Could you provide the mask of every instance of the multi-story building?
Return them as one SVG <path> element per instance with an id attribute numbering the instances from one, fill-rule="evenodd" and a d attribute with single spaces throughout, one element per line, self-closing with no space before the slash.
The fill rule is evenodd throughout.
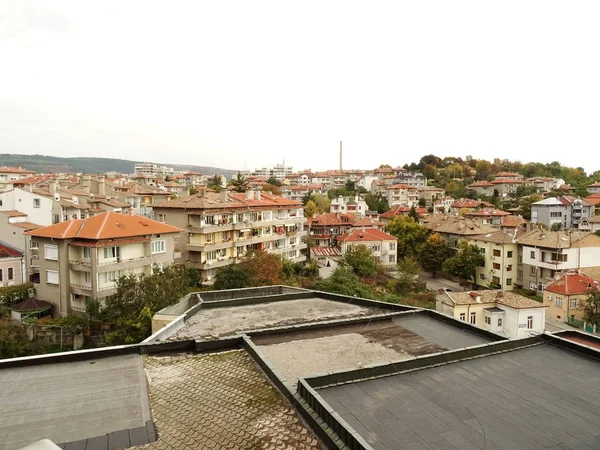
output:
<path id="1" fill-rule="evenodd" d="M 251 176 L 267 179 L 272 177 L 282 181 L 289 175 L 293 174 L 293 166 L 286 166 L 283 164 L 277 164 L 270 168 L 265 167 L 258 169 L 256 169 L 252 172 L 243 172 L 244 175 Z"/>
<path id="2" fill-rule="evenodd" d="M 160 176 L 170 175 L 174 174 L 174 169 L 170 167 L 164 166 L 160 166 L 154 163 L 140 163 L 134 165 L 134 174 L 137 176 L 153 177 Z"/>
<path id="3" fill-rule="evenodd" d="M 391 186 L 387 187 L 385 193 L 388 203 L 390 207 L 395 206 L 418 206 L 419 195 L 416 187 L 414 186 L 403 184 L 398 184 Z"/>
<path id="4" fill-rule="evenodd" d="M 432 186 L 423 186 L 417 188 L 419 200 L 425 200 L 425 207 L 433 207 L 434 203 L 445 195 L 445 191 L 443 188 L 439 188 Z"/>
<path id="5" fill-rule="evenodd" d="M 493 190 L 498 192 L 499 195 L 504 197 L 505 196 L 511 195 L 516 193 L 518 188 L 525 183 L 522 178 L 502 177 L 493 180 L 489 183 L 493 184 Z"/>
<path id="6" fill-rule="evenodd" d="M 473 212 L 479 209 L 486 208 L 495 208 L 494 204 L 487 202 L 478 200 L 474 200 L 466 198 L 456 199 L 451 205 L 450 208 L 450 213 L 456 216 L 463 214 L 467 212 Z"/>
<path id="7" fill-rule="evenodd" d="M 483 196 L 487 196 L 491 197 L 494 193 L 494 184 L 490 183 L 489 181 L 481 180 L 468 185 L 467 187 L 472 190 L 478 195 Z"/>
<path id="8" fill-rule="evenodd" d="M 417 188 L 426 186 L 426 177 L 421 173 L 417 173 L 409 172 L 404 170 L 400 171 L 396 170 L 394 174 L 394 177 L 390 183 L 393 184 L 399 184 L 406 185 Z"/>
<path id="9" fill-rule="evenodd" d="M 356 221 L 356 217 L 352 214 L 323 213 L 310 219 L 308 226 L 309 232 L 314 241 L 316 246 L 329 247 L 334 246 L 336 242 L 336 238 L 350 229 Z"/>
<path id="10" fill-rule="evenodd" d="M 29 177 L 33 174 L 35 174 L 35 172 L 24 169 L 20 167 L 14 167 L 0 166 L 0 192 L 5 190 L 12 189 L 12 186 L 15 181 Z"/>
<path id="11" fill-rule="evenodd" d="M 438 292 L 436 299 L 436 310 L 455 318 L 495 333 L 503 335 L 510 339 L 517 339 L 543 333 L 545 329 L 545 305 L 512 292 L 505 292 L 497 290 L 480 290 L 468 292 Z"/>
<path id="12" fill-rule="evenodd" d="M 54 304 L 54 314 L 63 316 L 76 312 L 85 312 L 87 298 L 101 300 L 115 293 L 117 280 L 122 275 L 130 273 L 139 274 L 143 273 L 150 274 L 154 267 L 162 268 L 174 262 L 174 237 L 180 233 L 181 229 L 143 217 L 110 212 L 106 212 L 86 219 L 77 219 L 37 229 L 26 233 L 30 237 L 28 249 L 27 266 L 30 281 L 35 283 L 38 298 L 49 301 Z"/>
<path id="13" fill-rule="evenodd" d="M 555 232 L 546 230 L 535 229 L 519 237 L 518 273 L 519 283 L 524 288 L 542 292 L 546 286 L 554 281 L 556 275 L 560 275 L 565 272 L 580 269 L 595 268 L 600 266 L 600 236 L 593 233 L 576 230 L 563 230 Z"/>
<path id="14" fill-rule="evenodd" d="M 18 285 L 24 283 L 24 273 L 25 269 L 24 264 L 24 252 L 19 249 L 12 246 L 5 242 L 0 241 L 0 287 Z"/>
<path id="15" fill-rule="evenodd" d="M 496 232 L 498 230 L 488 225 L 463 217 L 458 217 L 447 215 L 434 215 L 424 221 L 424 226 L 431 231 L 439 234 L 446 242 L 450 248 L 457 249 L 459 242 L 472 236 L 483 235 Z"/>
<path id="16" fill-rule="evenodd" d="M 600 182 L 597 182 L 587 186 L 587 190 L 592 194 L 600 193 Z"/>
<path id="17" fill-rule="evenodd" d="M 550 229 L 553 225 L 558 224 L 564 229 L 572 228 L 573 227 L 577 228 L 581 220 L 594 216 L 594 205 L 582 199 L 570 196 L 561 196 L 557 197 L 551 197 L 531 204 L 531 219 L 532 223 L 541 223 Z"/>
<path id="18" fill-rule="evenodd" d="M 216 274 L 218 268 L 239 262 L 250 251 L 264 251 L 276 254 L 293 261 L 302 261 L 306 259 L 305 250 L 307 246 L 302 239 L 305 234 L 303 228 L 305 220 L 303 213 L 302 203 L 257 191 L 248 191 L 244 193 L 233 193 L 226 190 L 216 193 L 200 189 L 199 193 L 188 197 L 171 201 L 154 207 L 155 219 L 184 229 L 178 239 L 177 248 L 181 253 L 179 261 L 200 269 L 203 282 L 210 282 Z"/>
<path id="19" fill-rule="evenodd" d="M 395 216 L 406 216 L 410 214 L 412 207 L 402 206 L 396 206 L 387 211 L 383 213 L 379 216 L 383 224 L 387 225 Z M 427 209 L 420 207 L 415 207 L 415 211 L 420 219 L 423 219 L 427 214 Z"/>
<path id="20" fill-rule="evenodd" d="M 42 226 L 28 222 L 27 215 L 15 210 L 14 211 L 7 210 L 3 211 L 0 211 L 0 241 L 4 241 L 11 246 L 25 252 L 26 246 L 26 236 L 23 234 L 27 231 L 36 229 Z"/>
<path id="21" fill-rule="evenodd" d="M 476 272 L 475 283 L 482 288 L 488 288 L 492 287 L 508 291 L 512 290 L 518 282 L 518 237 L 525 233 L 514 229 L 512 232 L 500 231 L 480 235 L 468 236 L 467 240 L 478 247 L 485 259 L 482 266 L 477 267 Z"/>
<path id="22" fill-rule="evenodd" d="M 583 306 L 589 296 L 590 292 L 599 290 L 599 282 L 583 274 L 578 271 L 566 273 L 547 285 L 543 293 L 544 305 L 548 307 L 548 316 L 566 322 L 573 320 L 584 320 L 584 310 Z"/>
<path id="23" fill-rule="evenodd" d="M 511 215 L 510 213 L 494 208 L 485 208 L 481 209 L 477 209 L 473 211 L 464 213 L 464 217 L 466 217 L 481 222 L 479 223 L 490 225 L 497 228 L 500 228 L 503 222 L 504 218 Z"/>
<path id="24" fill-rule="evenodd" d="M 280 187 L 280 192 L 282 197 L 292 200 L 302 202 L 308 196 L 312 194 L 316 194 L 327 195 L 327 190 L 324 184 L 308 184 L 306 185 L 290 185 L 288 186 L 284 185 Z"/>
<path id="25" fill-rule="evenodd" d="M 552 178 L 548 177 L 535 177 L 531 178 L 525 179 L 525 185 L 532 186 L 536 188 L 538 192 L 549 192 L 561 188 L 565 183 L 563 179 Z"/>
<path id="26" fill-rule="evenodd" d="M 593 216 L 593 217 L 582 219 L 579 225 L 578 229 L 587 231 L 596 232 L 600 231 L 600 216 Z"/>
<path id="27" fill-rule="evenodd" d="M 346 196 L 340 196 L 331 200 L 330 207 L 330 213 L 347 213 L 354 214 L 358 218 L 364 217 L 368 209 L 366 202 L 357 195 L 352 197 Z"/>
<path id="28" fill-rule="evenodd" d="M 455 202 L 455 198 L 448 196 L 444 196 L 434 202 L 433 209 L 433 214 L 449 214 L 452 210 L 452 206 Z"/>
<path id="29" fill-rule="evenodd" d="M 344 256 L 353 246 L 364 245 L 371 250 L 373 257 L 381 263 L 386 268 L 392 268 L 396 266 L 397 262 L 397 238 L 376 228 L 360 228 L 356 227 L 350 229 L 345 233 L 337 237 L 337 241 L 341 249 L 342 256 Z"/>

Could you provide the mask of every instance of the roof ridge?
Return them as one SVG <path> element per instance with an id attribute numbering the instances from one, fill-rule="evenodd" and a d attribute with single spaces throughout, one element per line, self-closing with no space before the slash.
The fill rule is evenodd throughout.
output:
<path id="1" fill-rule="evenodd" d="M 105 216 L 102 222 L 96 235 L 95 239 L 99 239 L 100 236 L 108 220 L 109 214 L 111 214 L 111 212 L 109 211 L 107 212 L 106 212 Z"/>

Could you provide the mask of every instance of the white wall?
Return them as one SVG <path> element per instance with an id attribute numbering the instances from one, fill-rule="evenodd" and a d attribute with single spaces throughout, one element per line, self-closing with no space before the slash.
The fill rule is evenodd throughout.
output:
<path id="1" fill-rule="evenodd" d="M 27 214 L 27 221 L 34 223 L 38 225 L 47 226 L 52 224 L 52 210 L 53 200 L 46 197 L 40 196 L 21 189 L 16 189 L 0 194 L 0 198 L 3 204 L 0 207 L 0 211 L 15 210 Z M 34 205 L 34 199 L 40 199 L 40 207 L 35 209 Z"/>
<path id="2" fill-rule="evenodd" d="M 510 339 L 515 339 L 527 337 L 536 334 L 544 333 L 545 327 L 545 308 L 514 309 L 498 303 L 499 308 L 505 310 L 505 319 L 503 323 L 503 330 L 505 335 Z M 526 329 L 528 315 L 529 316 L 533 316 L 533 329 Z"/>

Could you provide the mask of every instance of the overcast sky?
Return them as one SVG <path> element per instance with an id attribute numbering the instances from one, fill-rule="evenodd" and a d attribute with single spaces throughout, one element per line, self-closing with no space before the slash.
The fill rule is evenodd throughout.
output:
<path id="1" fill-rule="evenodd" d="M 591 171 L 600 169 L 600 1 L 396 1 L 386 2 L 280 1 L 54 1 L 0 0 L 0 152 L 37 153 L 58 156 L 96 156 L 250 169 L 284 162 L 298 168 L 338 168 L 339 140 L 344 141 L 344 168 L 371 168 L 383 163 L 402 165 L 428 154 L 550 162 L 554 160 Z"/>

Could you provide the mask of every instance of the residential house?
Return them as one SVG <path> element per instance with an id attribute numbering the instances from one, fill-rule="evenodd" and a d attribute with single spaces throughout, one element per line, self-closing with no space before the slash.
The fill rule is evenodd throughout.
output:
<path id="1" fill-rule="evenodd" d="M 530 225 L 530 221 L 526 220 L 519 216 L 511 214 L 503 217 L 501 222 L 500 229 L 505 231 L 517 229 L 520 229 L 524 231 L 528 231 L 531 229 Z"/>
<path id="2" fill-rule="evenodd" d="M 24 263 L 24 252 L 21 250 L 12 246 L 6 242 L 0 241 L 0 287 L 18 285 L 24 283 L 24 272 L 25 268 Z"/>
<path id="3" fill-rule="evenodd" d="M 335 245 L 337 236 L 342 235 L 351 228 L 356 219 L 356 217 L 352 214 L 324 213 L 310 219 L 308 228 L 310 236 L 314 239 L 316 246 L 331 247 Z"/>
<path id="4" fill-rule="evenodd" d="M 434 202 L 433 211 L 434 214 L 449 214 L 452 210 L 452 206 L 455 202 L 455 198 L 448 196 L 444 196 Z"/>
<path id="5" fill-rule="evenodd" d="M 490 182 L 494 187 L 494 191 L 497 191 L 499 195 L 503 197 L 515 194 L 520 186 L 523 186 L 525 182 L 522 178 L 503 177 L 494 179 Z"/>
<path id="6" fill-rule="evenodd" d="M 422 186 L 417 188 L 418 195 L 420 200 L 425 200 L 425 207 L 429 208 L 433 208 L 435 202 L 445 196 L 445 191 L 443 188 L 439 188 L 432 186 Z"/>
<path id="7" fill-rule="evenodd" d="M 494 204 L 487 202 L 478 200 L 474 200 L 466 198 L 462 198 L 454 201 L 451 205 L 450 213 L 456 216 L 463 214 L 467 212 L 473 212 L 476 210 L 484 208 L 495 208 Z"/>
<path id="8" fill-rule="evenodd" d="M 415 188 L 424 187 L 426 186 L 426 177 L 421 173 L 417 173 L 409 172 L 402 168 L 394 169 L 394 177 L 392 181 L 393 184 L 407 185 Z"/>
<path id="9" fill-rule="evenodd" d="M 592 290 L 599 290 L 599 282 L 577 271 L 573 271 L 564 274 L 546 286 L 543 295 L 544 303 L 548 308 L 547 312 L 550 317 L 566 322 L 577 320 L 584 320 L 584 311 L 583 307 L 589 295 Z"/>
<path id="10" fill-rule="evenodd" d="M 425 221 L 424 226 L 432 232 L 440 234 L 445 240 L 449 247 L 453 249 L 457 248 L 459 242 L 472 236 L 488 234 L 498 231 L 489 225 L 478 222 L 468 218 L 443 215 L 433 215 L 429 220 Z"/>
<path id="11" fill-rule="evenodd" d="M 359 245 L 364 245 L 370 249 L 374 258 L 378 260 L 385 268 L 394 268 L 397 263 L 397 238 L 389 234 L 375 228 L 352 228 L 345 233 L 337 237 L 337 241 L 341 249 L 342 257 L 352 248 Z"/>
<path id="12" fill-rule="evenodd" d="M 489 181 L 481 180 L 468 185 L 467 187 L 471 190 L 473 190 L 477 195 L 482 196 L 486 196 L 491 197 L 494 193 L 494 184 L 490 183 Z"/>
<path id="13" fill-rule="evenodd" d="M 353 214 L 357 217 L 364 217 L 368 208 L 366 202 L 357 195 L 351 197 L 347 196 L 339 196 L 331 200 L 330 207 L 330 213 L 348 213 Z"/>
<path id="14" fill-rule="evenodd" d="M 419 195 L 416 187 L 404 184 L 397 184 L 389 187 L 385 191 L 385 195 L 387 199 L 388 203 L 390 207 L 397 206 L 418 206 Z"/>
<path id="15" fill-rule="evenodd" d="M 531 178 L 525 179 L 525 185 L 532 186 L 536 188 L 538 192 L 548 192 L 559 189 L 565 184 L 564 180 L 555 178 L 547 177 L 535 177 Z"/>
<path id="16" fill-rule="evenodd" d="M 578 229 L 587 231 L 596 232 L 600 232 L 600 216 L 593 216 L 593 217 L 582 219 L 579 225 Z"/>
<path id="17" fill-rule="evenodd" d="M 24 178 L 30 177 L 31 175 L 35 174 L 35 172 L 18 167 L 0 166 L 0 192 L 7 190 L 12 188 L 14 182 Z"/>
<path id="18" fill-rule="evenodd" d="M 545 305 L 512 292 L 506 292 L 498 290 L 481 290 L 468 292 L 438 292 L 436 299 L 436 310 L 452 317 L 466 322 L 492 332 L 503 335 L 510 339 L 517 339 L 544 333 L 545 327 Z"/>
<path id="19" fill-rule="evenodd" d="M 477 209 L 476 210 L 464 213 L 464 217 L 469 218 L 484 224 L 490 225 L 496 228 L 500 228 L 505 217 L 512 215 L 507 212 L 495 208 L 491 208 L 487 208 Z"/>
<path id="20" fill-rule="evenodd" d="M 27 231 L 36 229 L 41 227 L 40 225 L 34 224 L 28 221 L 27 215 L 18 211 L 4 210 L 6 211 L 0 211 L 0 241 L 3 241 L 13 247 L 23 251 L 27 248 L 27 237 L 24 233 Z"/>
<path id="21" fill-rule="evenodd" d="M 312 194 L 319 194 L 327 196 L 327 190 L 325 184 L 304 184 L 300 185 L 284 185 L 280 187 L 280 192 L 282 197 L 291 200 L 296 201 L 303 202 L 305 198 Z"/>
<path id="22" fill-rule="evenodd" d="M 510 180 L 520 180 L 524 178 L 521 174 L 513 172 L 499 172 L 495 174 L 495 178 L 498 179 L 498 178 L 502 178 Z"/>
<path id="23" fill-rule="evenodd" d="M 143 217 L 109 212 L 84 219 L 76 219 L 26 232 L 31 238 L 28 252 L 27 269 L 30 281 L 35 283 L 37 296 L 54 304 L 56 315 L 64 316 L 72 313 L 85 311 L 87 299 L 103 299 L 115 293 L 117 280 L 122 274 L 150 274 L 154 267 L 164 267 L 174 262 L 174 237 L 180 233 L 181 229 Z"/>
<path id="24" fill-rule="evenodd" d="M 551 197 L 531 204 L 531 219 L 532 223 L 541 223 L 550 228 L 556 224 L 560 225 L 563 229 L 577 228 L 581 220 L 594 216 L 594 205 L 582 199 L 571 196 L 561 196 L 557 197 Z"/>
<path id="25" fill-rule="evenodd" d="M 352 227 L 357 228 L 355 227 L 368 228 L 375 228 L 381 230 L 385 229 L 385 223 L 381 222 L 375 218 L 371 217 L 365 217 L 363 218 L 358 220 L 352 224 Z"/>
<path id="26" fill-rule="evenodd" d="M 338 266 L 341 262 L 343 258 L 340 247 L 336 246 L 330 247 L 321 247 L 317 246 L 311 248 L 310 253 L 310 258 L 318 263 L 319 268 L 329 267 L 334 268 Z"/>
<path id="27" fill-rule="evenodd" d="M 510 232 L 506 231 L 497 231 L 485 234 L 468 236 L 467 240 L 478 247 L 485 259 L 482 266 L 477 267 L 475 280 L 475 284 L 482 288 L 487 288 L 492 287 L 508 291 L 512 290 L 518 282 L 518 238 L 525 232 L 515 229 Z"/>
<path id="28" fill-rule="evenodd" d="M 178 261 L 192 266 L 200 270 L 203 282 L 212 282 L 218 268 L 239 262 L 248 252 L 261 250 L 279 255 L 289 260 L 299 262 L 306 259 L 304 252 L 307 246 L 303 239 L 305 233 L 303 229 L 304 219 L 302 203 L 258 191 L 248 191 L 244 193 L 233 193 L 226 190 L 216 193 L 201 189 L 197 194 L 153 207 L 157 220 L 185 229 L 178 238 L 176 244 L 179 252 Z"/>
<path id="29" fill-rule="evenodd" d="M 408 215 L 412 209 L 411 207 L 401 206 L 396 206 L 385 212 L 380 215 L 381 221 L 386 225 L 396 216 L 404 215 Z M 420 219 L 423 219 L 427 214 L 427 208 L 417 207 L 416 206 L 415 210 Z"/>
<path id="30" fill-rule="evenodd" d="M 595 268 L 600 266 L 600 237 L 594 233 L 577 230 L 563 230 L 554 232 L 547 230 L 535 229 L 518 237 L 519 247 L 518 276 L 520 285 L 524 288 L 542 292 L 546 286 L 555 280 L 555 276 L 570 271 L 580 269 Z"/>
<path id="31" fill-rule="evenodd" d="M 600 194 L 600 182 L 596 182 L 587 186 L 587 190 L 592 194 Z"/>
<path id="32" fill-rule="evenodd" d="M 600 206 L 600 193 L 595 193 L 583 198 L 585 199 L 584 200 L 593 205 L 597 210 Z"/>

